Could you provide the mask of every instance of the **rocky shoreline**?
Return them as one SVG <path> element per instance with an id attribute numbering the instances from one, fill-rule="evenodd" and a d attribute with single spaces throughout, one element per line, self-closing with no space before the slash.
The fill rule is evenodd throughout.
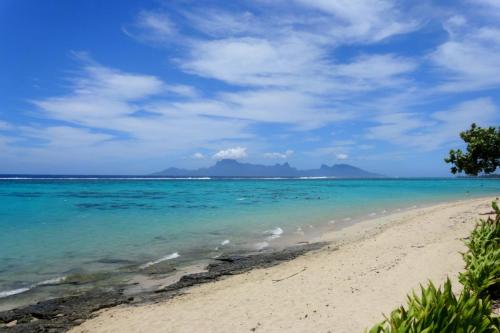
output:
<path id="1" fill-rule="evenodd" d="M 240 274 L 256 268 L 267 268 L 292 259 L 311 251 L 317 250 L 329 244 L 322 242 L 294 246 L 278 251 L 248 255 L 228 255 L 217 258 L 207 266 L 205 272 L 190 274 L 182 276 L 179 281 L 164 288 L 151 292 L 134 295 L 125 295 L 124 290 L 125 286 L 119 286 L 114 290 L 105 290 L 95 289 L 79 295 L 63 297 L 40 302 L 35 304 L 2 312 L 0 312 L 0 331 L 9 333 L 32 332 L 56 333 L 64 332 L 90 318 L 99 310 L 123 304 L 142 304 L 148 302 L 156 302 L 170 298 L 181 293 L 183 289 L 196 285 L 218 280 L 224 276 Z"/>

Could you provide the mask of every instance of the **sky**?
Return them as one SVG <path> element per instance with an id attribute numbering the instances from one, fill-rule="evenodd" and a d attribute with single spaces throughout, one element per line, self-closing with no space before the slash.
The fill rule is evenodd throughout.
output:
<path id="1" fill-rule="evenodd" d="M 463 147 L 458 134 L 475 122 L 481 126 L 499 126 L 500 119 L 500 0 L 427 1 L 351 0 L 160 1 L 82 0 L 1 0 L 0 5 L 0 173 L 61 174 L 147 174 L 172 166 L 194 168 L 212 165 L 219 159 L 232 158 L 251 163 L 273 164 L 287 162 L 299 168 L 310 168 L 325 164 L 346 163 L 391 176 L 449 176 L 449 167 L 443 160 L 450 148 Z"/>

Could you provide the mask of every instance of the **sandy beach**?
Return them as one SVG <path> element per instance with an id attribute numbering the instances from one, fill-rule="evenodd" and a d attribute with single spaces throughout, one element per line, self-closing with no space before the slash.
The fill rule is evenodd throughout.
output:
<path id="1" fill-rule="evenodd" d="M 184 294 L 169 300 L 153 304 L 120 306 L 101 311 L 95 317 L 74 328 L 70 332 L 305 332 L 360 332 L 383 319 L 382 313 L 387 313 L 405 302 L 407 293 L 430 279 L 440 285 L 449 275 L 458 291 L 457 273 L 463 269 L 463 262 L 459 251 L 464 251 L 463 238 L 467 237 L 480 213 L 488 212 L 492 198 L 466 200 L 413 209 L 368 220 L 344 229 L 326 234 L 320 240 L 332 243 L 328 246 L 277 266 L 254 270 L 213 282 L 186 289 Z"/>

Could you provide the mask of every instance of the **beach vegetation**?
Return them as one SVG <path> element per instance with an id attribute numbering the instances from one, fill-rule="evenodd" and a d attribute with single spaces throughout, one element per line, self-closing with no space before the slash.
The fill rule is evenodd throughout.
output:
<path id="1" fill-rule="evenodd" d="M 457 297 L 453 292 L 450 280 L 448 279 L 442 288 L 436 288 L 431 281 L 426 288 L 421 286 L 420 296 L 415 293 L 408 297 L 408 301 L 407 308 L 402 306 L 393 311 L 383 322 L 376 325 L 367 332 L 372 333 L 417 333 L 424 332 L 428 333 L 439 332 L 469 333 L 498 332 L 496 319 L 491 317 L 491 303 L 489 299 L 481 299 L 478 295 L 473 293 L 469 290 L 465 290 Z"/>
<path id="2" fill-rule="evenodd" d="M 465 242 L 467 250 L 463 255 L 465 263 L 465 271 L 459 274 L 459 280 L 463 286 L 462 292 L 457 296 L 453 293 L 450 280 L 446 281 L 442 289 L 436 288 L 431 281 L 427 287 L 421 286 L 420 296 L 414 293 L 408 297 L 407 309 L 402 306 L 393 311 L 386 319 L 372 328 L 367 332 L 372 333 L 463 332 L 471 333 L 482 332 L 500 332 L 500 318 L 492 316 L 492 299 L 497 301 L 500 297 L 500 209 L 497 202 L 493 200 L 492 204 L 493 212 L 488 218 L 479 220 L 469 238 Z"/>
<path id="3" fill-rule="evenodd" d="M 473 231 L 469 239 L 466 243 L 468 250 L 463 256 L 465 263 L 465 271 L 461 273 L 459 278 L 464 287 L 481 296 L 489 296 L 496 299 L 500 298 L 500 210 L 495 200 L 492 204 L 494 212 L 494 217 L 489 217 L 485 220 L 481 219 Z"/>
<path id="4" fill-rule="evenodd" d="M 450 149 L 449 156 L 445 158 L 445 162 L 452 164 L 451 171 L 454 174 L 463 172 L 468 175 L 472 175 L 476 176 L 481 173 L 488 174 L 494 173 L 500 165 L 500 127 L 494 127 L 482 128 L 473 123 L 469 130 L 461 132 L 460 136 L 467 145 L 466 152 L 464 152 L 460 149 L 456 150 Z"/>

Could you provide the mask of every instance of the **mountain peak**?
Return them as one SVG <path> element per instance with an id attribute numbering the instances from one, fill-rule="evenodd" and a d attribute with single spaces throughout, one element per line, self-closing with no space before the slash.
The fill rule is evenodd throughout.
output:
<path id="1" fill-rule="evenodd" d="M 262 165 L 246 163 L 241 163 L 234 159 L 223 159 L 216 162 L 213 166 L 194 170 L 190 170 L 174 168 L 169 168 L 163 171 L 153 174 L 159 176 L 186 177 L 288 177 L 292 178 L 303 177 L 322 177 L 345 178 L 372 178 L 381 177 L 381 175 L 375 174 L 347 164 L 340 164 L 329 166 L 322 164 L 319 169 L 303 170 L 299 170 L 293 167 L 287 162 L 282 164 L 268 165 Z"/>

